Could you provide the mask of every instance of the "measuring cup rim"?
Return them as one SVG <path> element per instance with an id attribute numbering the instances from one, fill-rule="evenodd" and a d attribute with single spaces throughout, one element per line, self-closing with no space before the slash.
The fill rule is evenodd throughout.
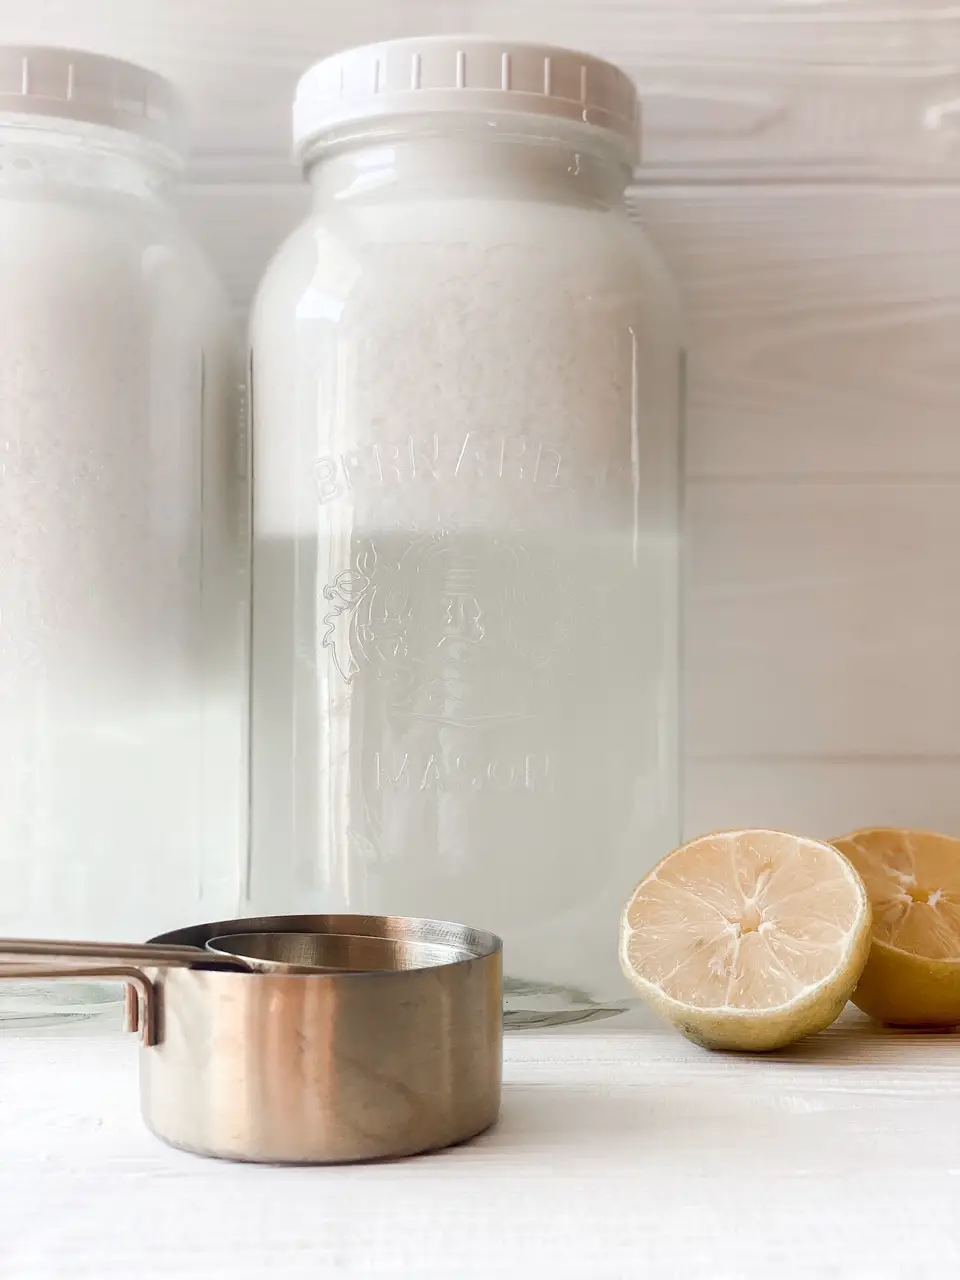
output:
<path id="1" fill-rule="evenodd" d="M 285 930 L 281 931 L 235 933 L 216 936 L 206 942 L 206 953 L 216 958 L 223 956 L 239 958 L 249 964 L 252 972 L 275 973 L 285 976 L 346 976 L 352 974 L 371 974 L 411 973 L 423 970 L 434 970 L 473 961 L 481 957 L 463 947 L 452 944 L 407 939 L 403 941 L 366 934 L 324 933 Z M 243 949 L 243 938 L 286 937 L 301 939 L 321 938 L 328 939 L 340 938 L 362 943 L 381 944 L 391 948 L 436 952 L 436 958 L 422 957 L 421 963 L 404 963 L 396 967 L 388 965 L 370 967 L 361 965 L 345 967 L 319 962 L 315 965 L 308 961 L 285 960 L 251 953 Z"/>
<path id="2" fill-rule="evenodd" d="M 322 934 L 330 936 L 351 936 L 400 944 L 441 946 L 459 953 L 448 960 L 396 969 L 360 970 L 285 969 L 280 961 L 276 970 L 253 968 L 238 975 L 244 978 L 293 978 L 342 981 L 388 979 L 475 963 L 501 954 L 503 943 L 497 935 L 453 922 L 416 917 L 344 915 L 313 915 L 241 918 L 206 923 L 168 932 L 150 939 L 150 943 L 197 946 L 206 950 L 213 960 L 221 953 L 208 948 L 208 944 L 219 938 L 266 933 Z M 238 976 L 234 971 L 212 972 L 214 980 Z"/>

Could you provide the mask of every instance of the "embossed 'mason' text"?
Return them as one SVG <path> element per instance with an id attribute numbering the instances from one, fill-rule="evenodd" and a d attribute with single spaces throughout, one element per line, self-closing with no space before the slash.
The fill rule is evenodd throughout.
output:
<path id="1" fill-rule="evenodd" d="M 568 488 L 568 465 L 557 447 L 522 436 L 500 436 L 468 431 L 461 440 L 442 440 L 438 434 L 421 437 L 410 436 L 398 444 L 369 444 L 350 451 L 318 458 L 314 464 L 313 473 L 320 504 L 329 503 L 355 490 L 415 483 L 448 482 L 463 479 L 520 481 L 546 489 Z"/>
<path id="2" fill-rule="evenodd" d="M 507 791 L 524 790 L 535 792 L 553 791 L 553 780 L 549 757 L 529 752 L 512 758 L 503 757 L 484 760 L 463 753 L 449 758 L 436 753 L 417 759 L 407 752 L 389 758 L 378 751 L 374 757 L 374 782 L 378 791 L 422 792 Z"/>

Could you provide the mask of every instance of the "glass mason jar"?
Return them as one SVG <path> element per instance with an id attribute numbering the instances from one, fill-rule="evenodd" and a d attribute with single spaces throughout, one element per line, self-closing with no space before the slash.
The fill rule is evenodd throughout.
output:
<path id="1" fill-rule="evenodd" d="M 445 37 L 365 47 L 319 63 L 300 81 L 295 112 L 296 145 L 313 193 L 313 212 L 279 250 L 261 286 L 251 323 L 254 501 L 250 909 L 411 914 L 466 921 L 504 936 L 508 1022 L 574 1021 L 618 1009 L 629 993 L 616 960 L 620 910 L 635 881 L 678 841 L 678 540 L 681 361 L 675 300 L 655 253 L 626 213 L 624 195 L 635 157 L 638 109 L 633 84 L 613 66 L 562 50 Z"/>
<path id="2" fill-rule="evenodd" d="M 176 106 L 170 86 L 154 74 L 115 60 L 62 49 L 0 48 L 0 758 L 0 935 L 136 939 L 207 917 L 234 914 L 240 895 L 244 710 L 242 586 L 248 566 L 236 428 L 236 333 L 221 288 L 164 194 L 178 168 Z M 52 982 L 47 989 L 0 984 L 0 1018 L 60 1011 L 94 997 L 92 989 Z"/>

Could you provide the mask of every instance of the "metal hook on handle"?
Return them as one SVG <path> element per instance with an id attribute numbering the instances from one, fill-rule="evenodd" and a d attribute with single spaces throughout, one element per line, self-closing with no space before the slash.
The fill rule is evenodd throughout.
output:
<path id="1" fill-rule="evenodd" d="M 106 943 L 83 941 L 0 938 L 0 979 L 32 979 L 41 981 L 82 978 L 121 981 L 125 983 L 125 1014 L 126 1030 L 140 1031 L 143 1045 L 149 1047 L 156 1044 L 158 1025 L 157 1012 L 159 1000 L 156 988 L 140 966 L 157 968 L 186 967 L 201 964 L 207 967 L 227 968 L 249 973 L 249 966 L 238 956 L 214 956 L 203 948 L 182 945 Z"/>
<path id="2" fill-rule="evenodd" d="M 58 968 L 51 965 L 2 963 L 0 967 L 0 979 L 39 979 L 44 981 L 56 979 L 96 979 L 121 981 L 125 982 L 125 1029 L 132 1032 L 140 1031 L 142 1043 L 146 1048 L 157 1044 L 157 1022 L 158 996 L 154 985 L 141 970 L 132 965 L 90 966 L 73 966 Z"/>

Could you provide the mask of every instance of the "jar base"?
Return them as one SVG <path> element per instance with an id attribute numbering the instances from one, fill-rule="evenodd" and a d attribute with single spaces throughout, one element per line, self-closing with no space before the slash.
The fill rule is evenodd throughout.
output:
<path id="1" fill-rule="evenodd" d="M 29 981 L 8 980 L 0 984 L 0 1030 L 11 1031 L 57 1026 L 115 1014 L 123 1001 L 123 987 L 115 983 L 73 982 L 58 981 L 45 983 L 33 979 Z"/>
<path id="2" fill-rule="evenodd" d="M 594 1022 L 619 1016 L 629 1011 L 635 1003 L 628 998 L 623 1000 L 599 1001 L 580 989 L 508 977 L 504 978 L 504 1028 L 509 1031 L 564 1026 Z"/>

